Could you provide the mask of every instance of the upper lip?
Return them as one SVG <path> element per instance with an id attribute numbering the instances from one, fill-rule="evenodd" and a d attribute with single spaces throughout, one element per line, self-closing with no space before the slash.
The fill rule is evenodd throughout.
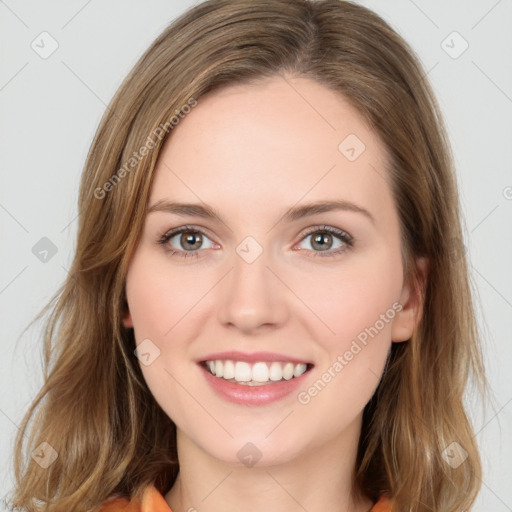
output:
<path id="1" fill-rule="evenodd" d="M 210 354 L 197 360 L 198 363 L 215 360 L 225 360 L 244 361 L 249 363 L 278 361 L 291 362 L 297 364 L 301 363 L 304 364 L 312 364 L 311 362 L 301 358 L 273 352 L 260 352 L 246 353 L 238 351 L 225 351 Z"/>

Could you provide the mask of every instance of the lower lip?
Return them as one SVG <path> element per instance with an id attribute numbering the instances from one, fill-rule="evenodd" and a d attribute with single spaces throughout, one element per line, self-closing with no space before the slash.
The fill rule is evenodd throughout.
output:
<path id="1" fill-rule="evenodd" d="M 206 380 L 217 394 L 222 398 L 234 403 L 249 406 L 259 406 L 271 403 L 281 399 L 289 395 L 300 387 L 309 371 L 306 372 L 300 376 L 289 380 L 284 380 L 264 385 L 251 386 L 230 382 L 225 379 L 217 377 L 208 372 L 203 366 L 199 365 L 201 370 L 204 375 Z"/>

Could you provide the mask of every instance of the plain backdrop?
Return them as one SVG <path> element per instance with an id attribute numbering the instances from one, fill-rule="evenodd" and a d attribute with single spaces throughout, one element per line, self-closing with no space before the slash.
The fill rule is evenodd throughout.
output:
<path id="1" fill-rule="evenodd" d="M 105 107 L 136 60 L 170 21 L 197 2 L 161 0 L 51 0 L 0 0 L 0 238 L 1 395 L 0 410 L 1 497 L 8 492 L 12 484 L 11 445 L 24 412 L 41 385 L 41 323 L 20 336 L 24 328 L 65 279 L 75 248 L 78 182 L 88 148 Z M 512 318 L 512 2 L 508 0 L 389 0 L 385 2 L 361 1 L 384 17 L 412 46 L 421 59 L 442 108 L 454 152 L 465 223 L 465 244 L 470 262 L 489 378 L 496 398 L 496 406 L 482 411 L 468 397 L 477 439 L 483 453 L 484 471 L 482 490 L 474 510 L 499 512 L 512 511 Z M 37 248 L 51 247 L 46 261 L 42 261 Z"/>

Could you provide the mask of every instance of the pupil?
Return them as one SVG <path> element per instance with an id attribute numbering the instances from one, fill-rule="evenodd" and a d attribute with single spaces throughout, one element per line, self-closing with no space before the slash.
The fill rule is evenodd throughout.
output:
<path id="1" fill-rule="evenodd" d="M 196 247 L 192 247 L 191 249 L 197 249 L 201 244 L 200 234 L 183 234 L 182 237 L 183 246 L 186 247 L 187 244 L 189 244 Z M 194 244 L 194 240 L 196 240 L 195 242 Z"/>
<path id="2" fill-rule="evenodd" d="M 325 243 L 325 241 L 326 237 L 329 241 L 331 235 L 327 234 L 320 234 L 316 236 L 315 236 L 313 240 L 313 244 L 319 243 L 320 245 L 320 249 L 325 250 L 327 245 L 329 245 L 329 242 Z"/>

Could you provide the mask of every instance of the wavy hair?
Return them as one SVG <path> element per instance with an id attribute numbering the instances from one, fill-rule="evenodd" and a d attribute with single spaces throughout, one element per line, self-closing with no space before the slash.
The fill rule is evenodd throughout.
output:
<path id="1" fill-rule="evenodd" d="M 420 62 L 406 42 L 377 14 L 359 5 L 343 0 L 210 0 L 193 7 L 170 24 L 141 57 L 113 97 L 101 121 L 87 157 L 80 184 L 76 251 L 68 277 L 36 319 L 49 312 L 44 331 L 44 384 L 25 415 L 16 439 L 13 508 L 33 511 L 93 511 L 109 497 L 140 498 L 145 487 L 152 483 L 163 494 L 173 485 L 178 469 L 175 425 L 154 400 L 142 376 L 135 350 L 134 330 L 124 328 L 121 319 L 126 310 L 125 279 L 128 263 L 140 237 L 158 154 L 185 108 L 205 94 L 231 84 L 253 84 L 272 76 L 308 77 L 345 97 L 385 143 L 391 162 L 386 170 L 400 222 L 405 278 L 424 295 L 422 318 L 410 340 L 393 344 L 383 377 L 365 410 L 353 483 L 357 492 L 376 501 L 383 491 L 389 494 L 396 512 L 466 511 L 475 500 L 481 484 L 481 460 L 464 402 L 464 392 L 472 376 L 482 394 L 488 390 L 463 239 L 462 224 L 453 159 L 439 108 Z M 58 456 L 48 467 L 40 467 L 29 455 L 47 442 Z M 462 447 L 468 458 L 456 468 L 446 462 L 446 447 Z M 429 277 L 422 287 L 414 261 L 420 256 L 429 259 Z"/>

